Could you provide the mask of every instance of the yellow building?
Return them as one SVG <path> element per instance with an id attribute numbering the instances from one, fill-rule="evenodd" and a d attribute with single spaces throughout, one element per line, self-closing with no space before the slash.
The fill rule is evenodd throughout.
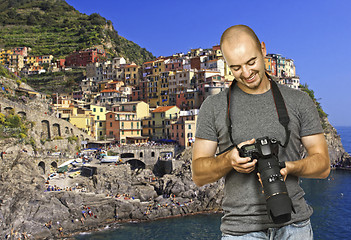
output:
<path id="1" fill-rule="evenodd" d="M 73 108 L 73 111 L 71 116 L 70 117 L 69 122 L 75 126 L 82 130 L 93 137 L 95 137 L 95 132 L 94 115 L 92 114 L 92 110 L 88 109 L 78 108 Z"/>
<path id="2" fill-rule="evenodd" d="M 90 110 L 92 110 L 92 114 L 94 115 L 95 131 L 95 139 L 98 140 L 102 140 L 105 138 L 106 132 L 106 107 L 104 107 L 96 105 L 90 105 Z"/>
<path id="3" fill-rule="evenodd" d="M 27 56 L 26 59 L 26 64 L 27 64 L 31 66 L 38 65 L 37 61 L 37 57 L 35 56 Z"/>
<path id="4" fill-rule="evenodd" d="M 169 104 L 169 81 L 168 83 L 169 74 L 172 74 L 173 72 L 168 71 L 166 72 L 162 72 L 160 77 L 159 86 L 160 84 L 158 91 L 159 92 L 158 99 L 158 106 L 168 106 Z"/>
<path id="5" fill-rule="evenodd" d="M 5 65 L 6 63 L 7 65 L 10 60 L 10 56 L 14 53 L 13 52 L 12 50 L 2 50 L 0 53 L 0 64 Z"/>
<path id="6" fill-rule="evenodd" d="M 139 71 L 140 67 L 134 64 L 129 64 L 131 65 L 125 65 L 123 66 L 124 72 L 124 77 L 126 85 L 131 85 L 136 86 L 139 84 L 140 80 L 140 76 Z"/>
<path id="7" fill-rule="evenodd" d="M 176 106 L 161 106 L 163 107 L 158 107 L 154 110 L 151 113 L 151 117 L 147 119 L 143 120 L 143 135 L 149 137 L 153 140 L 164 139 L 171 139 L 170 128 L 172 123 L 176 121 L 177 121 L 178 117 L 179 117 L 180 109 Z M 144 130 L 145 127 L 145 132 Z"/>
<path id="8" fill-rule="evenodd" d="M 136 113 L 136 117 L 141 120 L 141 119 L 148 118 L 150 114 L 149 111 L 149 105 L 146 103 L 142 101 L 133 101 L 129 102 L 126 102 L 115 105 L 112 107 L 112 111 L 116 112 L 120 111 L 124 112 L 123 111 L 133 112 Z"/>

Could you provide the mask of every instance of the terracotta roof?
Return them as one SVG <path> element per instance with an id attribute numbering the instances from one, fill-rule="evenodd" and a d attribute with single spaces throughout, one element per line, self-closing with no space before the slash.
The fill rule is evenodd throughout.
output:
<path id="1" fill-rule="evenodd" d="M 101 91 L 101 93 L 110 92 L 115 92 L 119 93 L 120 91 L 113 89 L 105 89 Z"/>
<path id="2" fill-rule="evenodd" d="M 122 67 L 126 68 L 135 67 L 139 67 L 136 65 L 125 65 Z"/>
<path id="3" fill-rule="evenodd" d="M 175 106 L 160 106 L 162 107 L 157 107 L 156 109 L 152 111 L 152 113 L 165 112 L 174 107 L 177 107 Z"/>

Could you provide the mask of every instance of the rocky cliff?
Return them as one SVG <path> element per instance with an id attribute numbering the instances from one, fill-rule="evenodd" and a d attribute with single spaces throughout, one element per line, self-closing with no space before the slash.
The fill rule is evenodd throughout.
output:
<path id="1" fill-rule="evenodd" d="M 76 187 L 73 191 L 47 191 L 45 184 L 46 180 L 40 173 L 32 158 L 26 153 L 21 152 L 6 156 L 1 165 L 0 182 L 0 237 L 4 238 L 11 233 L 25 234 L 32 239 L 51 239 L 61 236 L 57 228 L 62 227 L 64 236 L 81 231 L 93 230 L 122 221 L 137 220 L 153 220 L 159 218 L 195 213 L 202 211 L 219 209 L 222 197 L 222 181 L 199 188 L 191 181 L 190 159 L 191 151 L 187 150 L 179 160 L 183 164 L 171 174 L 158 178 L 149 170 L 131 170 L 129 165 L 121 165 L 101 166 L 98 170 L 98 174 L 90 178 L 80 176 L 75 179 Z M 51 227 L 44 225 L 50 223 Z"/>

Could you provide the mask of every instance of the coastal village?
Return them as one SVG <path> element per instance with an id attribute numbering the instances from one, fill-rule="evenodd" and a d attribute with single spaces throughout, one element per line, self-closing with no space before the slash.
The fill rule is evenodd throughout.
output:
<path id="1" fill-rule="evenodd" d="M 34 94 L 46 99 L 50 104 L 52 113 L 57 117 L 68 121 L 95 139 L 95 143 L 106 144 L 136 144 L 152 141 L 164 143 L 175 143 L 184 148 L 191 146 L 194 141 L 197 114 L 202 102 L 210 95 L 216 94 L 229 86 L 233 80 L 233 76 L 222 55 L 220 46 L 214 46 L 209 49 L 192 49 L 187 53 L 178 53 L 168 57 L 161 56 L 151 61 L 138 65 L 121 57 L 109 58 L 101 45 L 91 48 L 71 53 L 64 59 L 55 59 L 53 55 L 32 56 L 30 47 L 18 47 L 10 49 L 0 49 L 0 64 L 19 76 L 39 75 L 47 72 L 70 71 L 75 68 L 84 69 L 86 74 L 80 83 L 80 90 L 65 94 L 55 93 L 49 96 L 39 92 L 27 91 L 28 94 Z M 294 61 L 279 54 L 268 54 L 265 58 L 265 66 L 268 73 L 276 77 L 280 83 L 299 89 L 300 80 L 296 73 Z M 3 86 L 1 91 L 7 91 Z M 25 93 L 27 89 L 22 89 Z"/>

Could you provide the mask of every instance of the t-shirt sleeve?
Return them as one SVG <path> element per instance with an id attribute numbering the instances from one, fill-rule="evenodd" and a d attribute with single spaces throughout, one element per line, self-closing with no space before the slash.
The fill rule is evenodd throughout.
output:
<path id="1" fill-rule="evenodd" d="M 319 115 L 316 107 L 313 101 L 309 96 L 307 93 L 303 93 L 301 99 L 301 100 L 299 108 L 301 123 L 301 128 L 300 135 L 301 137 L 321 133 L 323 133 L 323 129 L 321 125 Z"/>
<path id="2" fill-rule="evenodd" d="M 200 108 L 198 115 L 196 126 L 196 132 L 195 137 L 209 140 L 218 142 L 217 141 L 217 135 L 215 127 L 215 121 L 213 107 L 213 100 L 214 102 L 213 96 L 208 96 L 203 102 Z"/>

